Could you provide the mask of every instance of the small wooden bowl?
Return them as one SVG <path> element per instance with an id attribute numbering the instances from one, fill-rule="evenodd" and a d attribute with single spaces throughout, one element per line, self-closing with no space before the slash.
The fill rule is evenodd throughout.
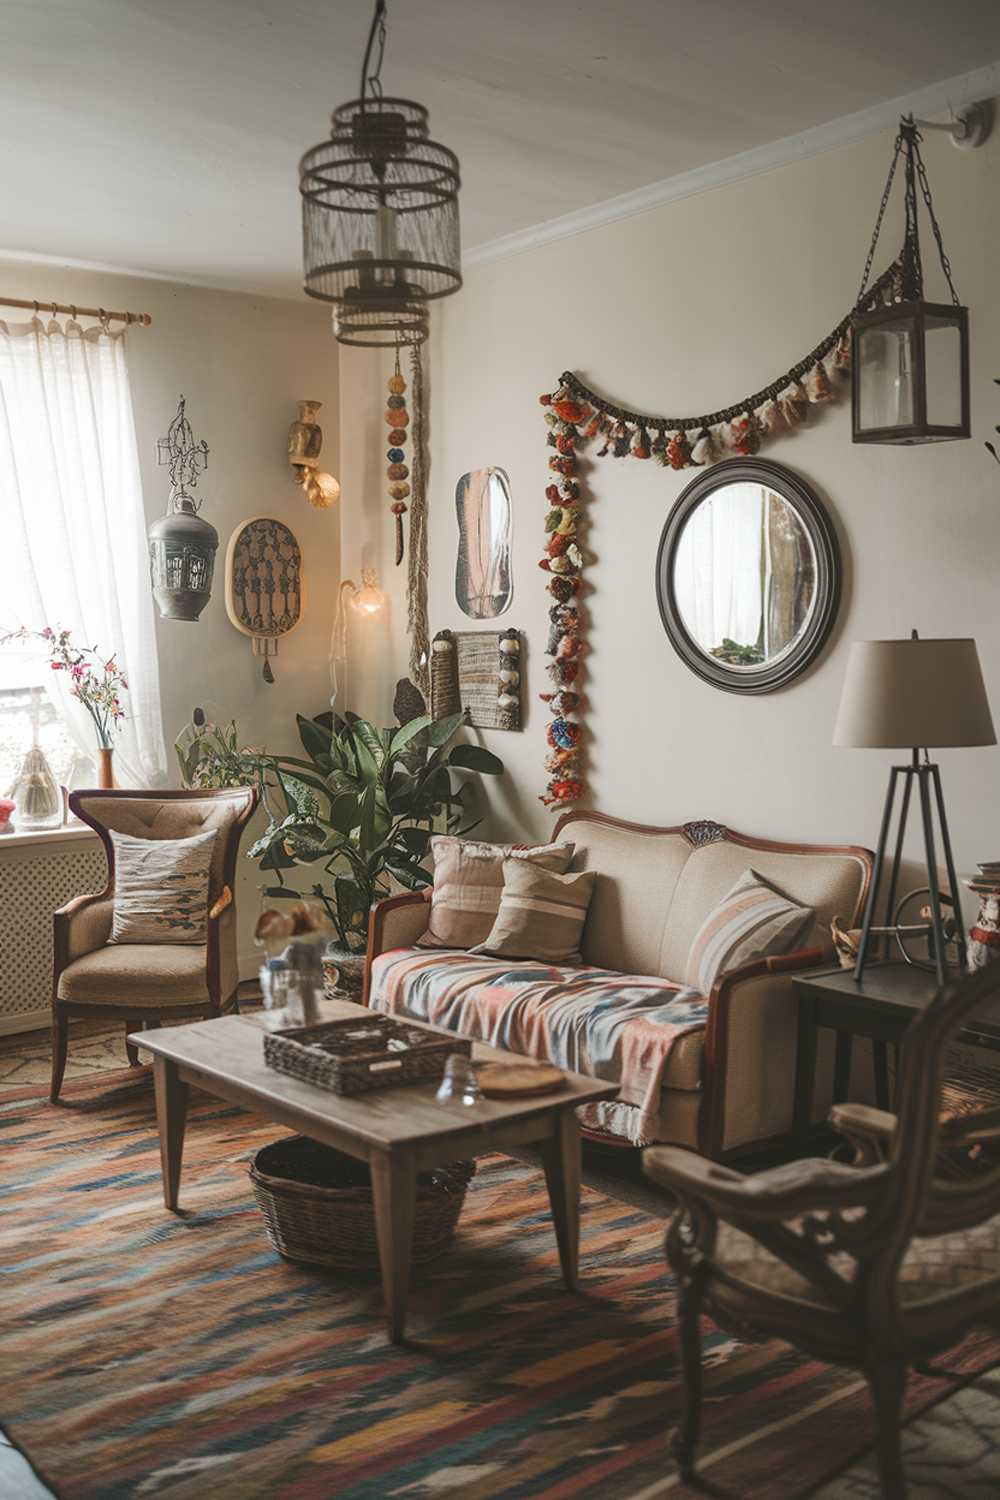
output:
<path id="1" fill-rule="evenodd" d="M 549 1064 L 489 1063 L 477 1070 L 477 1077 L 480 1088 L 486 1097 L 502 1099 L 546 1094 L 561 1089 L 565 1086 L 565 1076 L 561 1070 Z"/>

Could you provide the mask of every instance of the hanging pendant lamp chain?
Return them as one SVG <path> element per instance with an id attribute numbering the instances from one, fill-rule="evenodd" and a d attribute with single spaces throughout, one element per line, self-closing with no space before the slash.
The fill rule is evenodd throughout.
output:
<path id="1" fill-rule="evenodd" d="M 376 0 L 373 16 L 362 65 L 360 96 L 363 104 L 369 92 L 373 98 L 382 98 L 381 72 L 386 42 L 386 0 Z M 378 53 L 373 72 L 369 72 L 372 53 L 377 40 L 378 46 Z"/>
<path id="2" fill-rule="evenodd" d="M 918 146 L 915 146 L 915 164 L 921 192 L 934 235 L 942 268 L 948 285 L 953 305 L 960 306 L 960 300 L 954 285 L 950 260 L 944 248 L 942 234 L 934 211 L 931 194 L 924 164 Z M 919 132 L 914 139 L 919 142 Z"/>
<path id="3" fill-rule="evenodd" d="M 883 190 L 872 239 L 869 247 L 856 303 L 860 303 L 866 291 L 879 239 L 886 210 L 892 191 L 895 175 L 903 148 L 903 135 L 901 130 L 895 141 L 894 152 L 887 179 Z"/>

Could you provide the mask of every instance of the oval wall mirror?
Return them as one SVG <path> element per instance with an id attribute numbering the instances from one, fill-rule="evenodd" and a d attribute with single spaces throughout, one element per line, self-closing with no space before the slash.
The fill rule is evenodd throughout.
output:
<path id="1" fill-rule="evenodd" d="M 489 466 L 464 474 L 455 488 L 459 538 L 456 572 L 456 600 L 462 612 L 472 619 L 488 619 L 501 615 L 509 608 L 512 596 L 511 567 L 511 500 L 509 479 L 505 470 Z"/>
<path id="2" fill-rule="evenodd" d="M 731 692 L 762 693 L 781 687 L 799 675 L 819 652 L 832 627 L 840 595 L 840 562 L 834 529 L 820 500 L 802 479 L 779 464 L 762 460 L 737 458 L 719 463 L 693 481 L 678 498 L 665 525 L 658 550 L 656 580 L 659 608 L 666 633 L 683 661 L 702 679 Z"/>

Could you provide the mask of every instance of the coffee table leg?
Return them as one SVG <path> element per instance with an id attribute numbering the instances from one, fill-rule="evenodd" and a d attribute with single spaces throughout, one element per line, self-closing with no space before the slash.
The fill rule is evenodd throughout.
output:
<path id="1" fill-rule="evenodd" d="M 173 1061 L 161 1055 L 155 1055 L 154 1060 L 155 1097 L 159 1135 L 164 1204 L 168 1209 L 176 1210 L 177 1204 L 189 1091 L 189 1085 L 180 1078 L 177 1066 Z"/>
<path id="2" fill-rule="evenodd" d="M 578 1272 L 581 1147 L 579 1131 L 573 1108 L 564 1108 L 556 1113 L 553 1122 L 553 1136 L 542 1145 L 543 1162 L 563 1277 L 567 1288 L 572 1291 L 577 1290 Z"/>
<path id="3" fill-rule="evenodd" d="M 388 1337 L 393 1343 L 400 1343 L 403 1338 L 407 1306 L 416 1197 L 416 1174 L 413 1156 L 409 1152 L 373 1155 L 370 1164 Z"/>

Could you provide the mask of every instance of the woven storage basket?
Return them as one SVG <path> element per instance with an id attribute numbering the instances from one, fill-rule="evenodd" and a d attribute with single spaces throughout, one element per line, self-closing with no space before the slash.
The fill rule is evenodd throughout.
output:
<path id="1" fill-rule="evenodd" d="M 295 1136 L 274 1142 L 257 1152 L 250 1164 L 249 1174 L 270 1242 L 281 1255 L 293 1261 L 359 1271 L 373 1271 L 379 1266 L 373 1198 L 367 1165 L 303 1136 Z M 443 1254 L 452 1240 L 476 1162 L 463 1160 L 419 1174 L 411 1259 L 420 1264 Z"/>
<path id="2" fill-rule="evenodd" d="M 441 1079 L 448 1056 L 457 1053 L 471 1055 L 471 1040 L 435 1032 L 380 1015 L 362 1012 L 359 1017 L 264 1035 L 264 1058 L 270 1067 L 341 1095 Z"/>

